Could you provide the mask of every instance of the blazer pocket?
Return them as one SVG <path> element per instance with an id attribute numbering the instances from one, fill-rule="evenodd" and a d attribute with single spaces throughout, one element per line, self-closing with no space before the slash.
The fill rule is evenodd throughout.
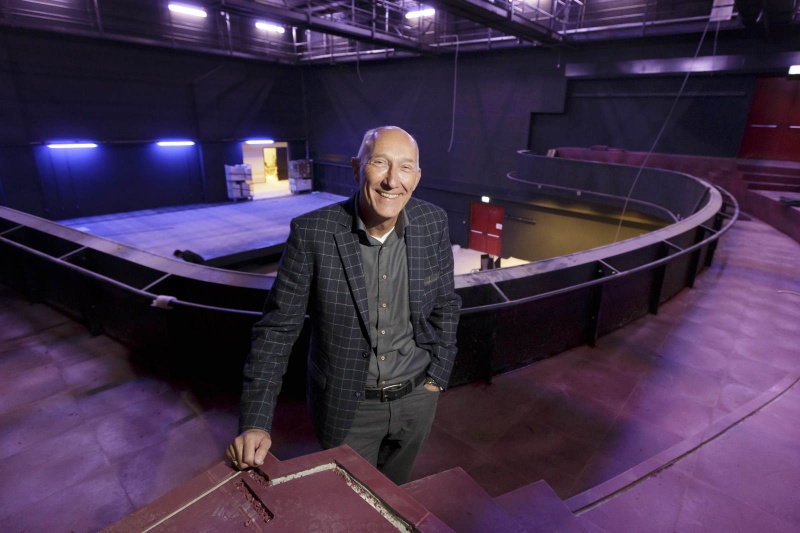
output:
<path id="1" fill-rule="evenodd" d="M 427 286 L 437 281 L 439 277 L 439 272 L 437 271 L 430 275 L 423 279 L 423 286 Z"/>
<path id="2" fill-rule="evenodd" d="M 321 390 L 325 390 L 327 380 L 325 375 L 319 370 L 314 362 L 310 360 L 309 365 L 309 370 L 311 377 L 313 380 Z"/>

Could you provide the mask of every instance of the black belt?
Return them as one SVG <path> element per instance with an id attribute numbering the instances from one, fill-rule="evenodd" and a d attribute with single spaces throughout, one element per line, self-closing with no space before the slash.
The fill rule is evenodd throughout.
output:
<path id="1" fill-rule="evenodd" d="M 388 386 L 378 389 L 365 389 L 365 399 L 379 399 L 383 402 L 396 400 L 404 396 L 410 392 L 424 381 L 426 377 L 426 372 L 424 371 L 414 379 L 408 380 L 404 382 Z"/>

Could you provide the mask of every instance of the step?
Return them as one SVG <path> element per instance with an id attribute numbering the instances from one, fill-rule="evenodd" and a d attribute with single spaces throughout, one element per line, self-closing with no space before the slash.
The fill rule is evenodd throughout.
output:
<path id="1" fill-rule="evenodd" d="M 748 192 L 758 196 L 759 197 L 763 197 L 768 199 L 776 204 L 781 204 L 779 206 L 794 209 L 800 209 L 800 207 L 794 206 L 786 205 L 780 200 L 783 198 L 794 200 L 800 200 L 800 193 L 796 193 L 794 194 L 777 191 L 759 190 L 749 190 Z"/>
<path id="2" fill-rule="evenodd" d="M 751 182 L 746 185 L 749 190 L 755 190 L 778 191 L 794 193 L 796 192 L 800 192 L 800 183 L 796 184 L 776 183 L 755 182 Z"/>
<path id="3" fill-rule="evenodd" d="M 566 506 L 551 487 L 543 480 L 536 482 L 497 497 L 494 500 L 507 512 L 530 531 L 556 531 L 560 533 L 584 533 L 588 531 Z"/>
<path id="4" fill-rule="evenodd" d="M 789 183 L 793 184 L 800 183 L 800 174 L 796 173 L 791 175 L 787 174 L 759 173 L 754 173 L 746 172 L 742 174 L 743 179 L 748 182 L 760 182 L 783 183 Z"/>
<path id="5" fill-rule="evenodd" d="M 735 166 L 738 170 L 744 173 L 750 173 L 759 174 L 763 173 L 795 176 L 800 175 L 800 165 L 796 162 L 788 162 L 766 161 L 760 164 L 739 163 Z"/>
<path id="6" fill-rule="evenodd" d="M 401 485 L 404 491 L 448 526 L 458 533 L 485 533 L 489 532 L 524 533 L 528 531 L 515 519 L 505 511 L 461 468 L 455 468 Z"/>

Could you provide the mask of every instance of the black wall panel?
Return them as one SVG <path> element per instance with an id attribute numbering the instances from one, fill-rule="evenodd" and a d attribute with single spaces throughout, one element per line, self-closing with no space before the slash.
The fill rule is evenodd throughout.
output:
<path id="1" fill-rule="evenodd" d="M 22 147 L 14 146 L 8 147 L 0 146 L 0 201 L 2 205 L 38 216 L 45 217 L 45 209 L 41 186 L 36 165 L 32 150 L 26 146 Z"/>
<path id="2" fill-rule="evenodd" d="M 0 88 L 2 119 L 0 123 L 0 144 L 35 143 L 61 139 L 88 138 L 97 141 L 138 141 L 172 137 L 184 137 L 208 141 L 268 135 L 283 138 L 303 138 L 301 72 L 293 67 L 188 52 L 0 28 Z"/>
<path id="3" fill-rule="evenodd" d="M 293 66 L 0 27 L 0 200 L 6 205 L 53 219 L 169 205 L 226 200 L 223 164 L 241 163 L 234 144 L 244 137 L 264 136 L 291 143 L 291 158 L 310 158 L 346 163 L 356 151 L 366 128 L 392 123 L 407 129 L 420 141 L 423 178 L 457 184 L 467 193 L 481 194 L 485 185 L 514 187 L 505 176 L 516 168 L 515 152 L 527 148 L 542 154 L 550 147 L 605 145 L 633 150 L 649 150 L 672 106 L 684 76 L 616 76 L 603 79 L 566 79 L 565 66 L 571 62 L 592 62 L 599 65 L 627 59 L 685 57 L 695 51 L 691 39 L 644 48 L 634 43 L 567 50 L 533 48 L 319 66 Z M 692 74 L 655 151 L 732 157 L 738 152 L 755 74 Z M 42 142 L 81 138 L 102 142 L 103 154 L 91 162 L 54 165 L 56 156 L 39 151 Z M 201 142 L 198 157 L 165 163 L 150 151 L 150 141 L 167 137 L 188 137 Z M 720 41 L 720 53 L 733 53 L 731 46 Z"/>
<path id="4" fill-rule="evenodd" d="M 560 146 L 588 146 L 601 145 L 648 152 L 653 148 L 655 152 L 726 157 L 736 157 L 744 132 L 755 80 L 754 76 L 694 74 L 690 76 L 681 94 L 684 76 L 648 77 L 608 80 L 570 80 L 565 112 L 558 114 L 534 114 L 532 118 L 532 139 L 530 148 L 533 153 L 545 154 L 548 149 Z"/>
<path id="5" fill-rule="evenodd" d="M 251 137 L 269 137 L 280 140 L 305 139 L 300 69 L 266 63 L 95 40 L 0 28 L 0 175 L 3 205 L 53 219 L 60 219 L 164 206 L 227 200 L 224 165 L 242 163 L 239 141 Z M 100 148 L 82 152 L 45 149 L 44 142 L 87 140 L 101 143 Z M 187 138 L 200 142 L 195 147 L 166 149 L 154 147 L 153 140 Z"/>
<path id="6" fill-rule="evenodd" d="M 416 137 L 420 145 L 423 177 L 473 184 L 504 179 L 505 174 L 512 169 L 516 150 L 526 148 L 530 112 L 559 112 L 563 110 L 566 82 L 556 63 L 556 56 L 547 51 L 528 50 L 499 52 L 491 54 L 461 54 L 456 62 L 454 56 L 362 65 L 358 69 L 355 64 L 310 70 L 307 75 L 309 137 L 313 152 L 312 157 L 345 159 L 357 152 L 364 130 L 378 125 L 392 124 L 405 128 Z"/>

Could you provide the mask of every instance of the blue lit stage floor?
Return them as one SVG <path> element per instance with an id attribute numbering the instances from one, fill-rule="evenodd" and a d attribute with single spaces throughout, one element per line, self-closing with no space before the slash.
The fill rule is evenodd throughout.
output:
<path id="1" fill-rule="evenodd" d="M 345 197 L 323 192 L 297 195 L 289 194 L 250 201 L 170 207 L 64 220 L 58 223 L 95 235 L 107 238 L 149 252 L 172 258 L 175 249 L 190 249 L 212 263 L 216 259 L 283 244 L 288 237 L 291 219 L 305 213 L 344 200 Z M 453 246 L 456 276 L 480 270 L 480 252 L 456 246 Z M 503 267 L 525 264 L 525 260 L 509 257 L 501 260 Z M 271 268 L 267 267 L 258 271 L 269 275 Z"/>
<path id="2" fill-rule="evenodd" d="M 170 207 L 65 220 L 59 223 L 79 230 L 116 241 L 143 250 L 170 257 L 176 249 L 189 249 L 203 256 L 207 261 L 251 250 L 266 248 L 285 243 L 289 233 L 290 222 L 293 218 L 313 210 L 341 201 L 344 197 L 322 192 L 297 195 L 289 194 L 250 201 Z"/>

